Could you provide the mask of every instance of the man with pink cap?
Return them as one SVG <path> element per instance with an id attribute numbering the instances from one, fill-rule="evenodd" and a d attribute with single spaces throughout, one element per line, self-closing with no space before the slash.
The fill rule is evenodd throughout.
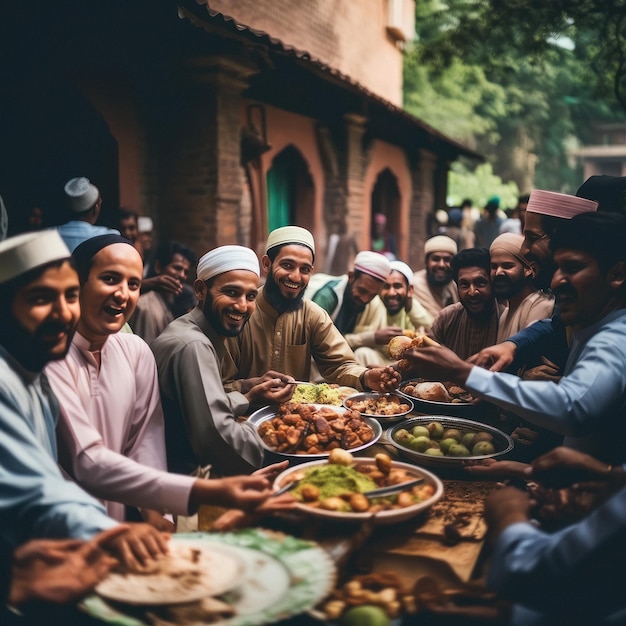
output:
<path id="1" fill-rule="evenodd" d="M 327 311 L 342 334 L 353 333 L 356 324 L 366 305 L 374 299 L 380 292 L 390 272 L 390 263 L 386 256 L 379 253 L 370 251 L 361 251 L 355 257 L 352 270 L 347 275 L 329 280 L 311 292 L 310 297 L 313 301 Z"/>

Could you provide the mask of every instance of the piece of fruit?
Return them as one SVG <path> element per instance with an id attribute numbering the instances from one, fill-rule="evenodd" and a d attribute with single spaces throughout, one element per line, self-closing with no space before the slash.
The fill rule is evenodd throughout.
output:
<path id="1" fill-rule="evenodd" d="M 426 449 L 424 453 L 430 456 L 434 456 L 443 457 L 444 455 L 443 451 L 439 448 L 435 448 L 431 447 L 431 448 Z"/>
<path id="2" fill-rule="evenodd" d="M 475 443 L 472 449 L 472 455 L 480 456 L 485 455 L 493 454 L 495 450 L 493 445 L 490 441 L 480 441 Z"/>
<path id="3" fill-rule="evenodd" d="M 459 442 L 455 439 L 450 438 L 446 438 L 442 440 L 441 439 L 440 446 L 441 450 L 446 454 L 448 453 L 449 449 L 452 445 L 456 445 Z"/>
<path id="4" fill-rule="evenodd" d="M 412 438 L 412 434 L 406 429 L 405 428 L 401 428 L 395 432 L 394 437 L 395 441 L 396 441 L 400 443 L 405 442 L 411 439 Z"/>
<path id="5" fill-rule="evenodd" d="M 440 422 L 435 421 L 428 423 L 427 427 L 430 433 L 431 439 L 437 439 L 439 440 L 443 438 L 444 430 L 445 430 L 443 426 Z"/>
<path id="6" fill-rule="evenodd" d="M 443 439 L 450 438 L 454 439 L 458 442 L 460 442 L 462 438 L 462 434 L 461 433 L 458 429 L 453 428 L 449 428 L 444 431 L 443 435 Z"/>
<path id="7" fill-rule="evenodd" d="M 457 457 L 470 456 L 470 452 L 467 447 L 459 443 L 451 445 L 448 451 L 448 456 Z"/>
<path id="8" fill-rule="evenodd" d="M 426 436 L 424 437 L 430 438 L 430 432 L 426 426 L 418 425 L 419 426 L 414 426 L 411 431 L 411 434 L 415 437 Z"/>
<path id="9" fill-rule="evenodd" d="M 474 441 L 474 443 L 477 443 L 481 441 L 491 441 L 493 440 L 493 436 L 489 433 L 484 431 L 479 431 L 481 432 L 478 432 Z"/>
<path id="10" fill-rule="evenodd" d="M 475 444 L 476 432 L 467 432 L 462 435 L 461 443 L 467 447 L 468 449 L 472 449 L 473 445 Z"/>
<path id="11" fill-rule="evenodd" d="M 390 623 L 390 619 L 381 607 L 374 605 L 363 605 L 352 607 L 346 610 L 343 614 L 340 620 L 341 626 L 388 626 Z"/>
<path id="12" fill-rule="evenodd" d="M 414 437 L 408 444 L 411 449 L 418 452 L 424 452 L 430 448 L 430 444 L 431 442 L 429 438 L 425 436 Z"/>

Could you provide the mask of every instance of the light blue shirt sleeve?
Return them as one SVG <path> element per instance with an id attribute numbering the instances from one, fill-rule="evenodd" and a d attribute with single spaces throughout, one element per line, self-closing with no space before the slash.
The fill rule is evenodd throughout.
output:
<path id="1" fill-rule="evenodd" d="M 553 615 L 552 624 L 594 624 L 607 623 L 604 618 L 623 612 L 626 606 L 626 596 L 623 592 L 623 576 L 616 572 L 623 571 L 623 559 L 626 553 L 626 487 L 580 522 L 550 535 L 528 523 L 513 524 L 503 531 L 496 543 L 487 583 L 502 596 L 536 611 Z"/>
<path id="2" fill-rule="evenodd" d="M 0 530 L 4 540 L 12 546 L 16 546 L 31 538 L 68 537 L 88 539 L 103 530 L 114 526 L 118 523 L 107 516 L 103 506 L 72 482 L 65 480 L 52 456 L 36 436 L 29 422 L 28 406 L 33 399 L 24 387 L 20 389 L 0 389 Z M 44 405 L 45 410 L 50 411 L 50 407 Z M 45 403 L 45 398 L 40 397 L 41 402 Z"/>
<path id="3" fill-rule="evenodd" d="M 602 421 L 612 421 L 621 412 L 626 390 L 626 359 L 623 342 L 612 342 L 609 336 L 593 337 L 582 350 L 578 360 L 558 384 L 548 381 L 523 381 L 516 376 L 505 373 L 494 373 L 478 367 L 473 367 L 466 382 L 466 388 L 472 392 L 504 409 L 509 410 L 536 425 L 565 435 L 582 436 L 598 428 Z"/>

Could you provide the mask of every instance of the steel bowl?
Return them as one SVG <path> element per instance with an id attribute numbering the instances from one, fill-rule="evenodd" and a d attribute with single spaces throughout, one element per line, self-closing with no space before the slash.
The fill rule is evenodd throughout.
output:
<path id="1" fill-rule="evenodd" d="M 380 422 L 383 426 L 397 422 L 405 419 L 407 415 L 413 411 L 414 407 L 413 401 L 405 395 L 393 393 L 383 394 L 376 392 L 363 392 L 348 396 L 343 402 L 343 406 L 348 408 L 348 402 L 358 402 L 372 400 L 377 401 L 384 398 L 398 403 L 407 405 L 408 409 L 398 413 L 388 414 L 371 413 L 360 411 L 362 416 L 373 418 Z"/>
<path id="2" fill-rule="evenodd" d="M 500 457 L 510 452 L 514 446 L 513 439 L 507 434 L 493 426 L 467 419 L 451 416 L 431 415 L 408 418 L 403 422 L 393 426 L 385 432 L 384 442 L 393 445 L 402 456 L 417 464 L 429 467 L 450 468 L 462 467 L 465 461 L 472 460 L 479 460 Z M 483 431 L 492 435 L 495 452 L 486 455 L 453 457 L 449 456 L 432 456 L 412 449 L 396 440 L 396 434 L 400 429 L 405 428 L 410 431 L 416 426 L 421 425 L 425 426 L 432 421 L 440 422 L 445 429 L 456 428 L 462 433 Z"/>
<path id="3" fill-rule="evenodd" d="M 483 402 L 476 404 L 469 402 L 440 402 L 422 399 L 406 393 L 404 389 L 407 385 L 419 382 L 430 382 L 423 379 L 410 379 L 402 382 L 397 391 L 398 395 L 413 402 L 414 406 L 414 411 L 427 415 L 431 415 L 454 416 L 473 419 L 478 419 L 485 414 L 491 414 L 493 410 L 493 405 Z"/>
<path id="4" fill-rule="evenodd" d="M 304 514 L 334 522 L 363 522 L 370 521 L 376 524 L 388 524 L 399 523 L 415 517 L 428 509 L 442 497 L 444 490 L 443 484 L 439 478 L 428 471 L 400 461 L 392 461 L 392 469 L 405 469 L 412 477 L 425 479 L 425 483 L 433 487 L 433 494 L 421 502 L 413 504 L 407 507 L 380 511 L 373 513 L 368 511 L 363 513 L 331 511 L 309 506 L 304 503 L 298 503 L 297 509 Z M 275 480 L 274 485 L 275 491 L 293 481 L 292 474 L 301 472 L 314 467 L 327 464 L 327 459 L 320 459 L 285 469 Z M 375 459 L 367 457 L 355 457 L 354 464 L 375 465 Z"/>
<path id="5" fill-rule="evenodd" d="M 266 460 L 277 461 L 288 459 L 291 461 L 300 463 L 313 460 L 327 458 L 330 452 L 326 452 L 318 454 L 304 454 L 280 452 L 270 447 L 261 439 L 261 444 L 268 454 Z M 278 413 L 278 407 L 274 406 L 266 406 L 256 411 L 248 417 L 248 421 L 258 430 L 261 424 L 276 417 Z M 379 440 L 382 435 L 382 428 L 379 422 L 372 418 L 363 415 L 363 420 L 372 430 L 374 435 L 371 441 L 365 444 L 349 449 L 352 454 L 366 449 L 373 445 Z M 348 410 L 344 407 L 330 405 L 310 404 L 310 407 L 330 409 L 337 412 L 342 413 Z"/>

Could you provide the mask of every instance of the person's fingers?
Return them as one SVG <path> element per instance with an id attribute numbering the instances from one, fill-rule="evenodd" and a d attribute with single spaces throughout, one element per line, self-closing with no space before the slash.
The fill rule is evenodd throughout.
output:
<path id="1" fill-rule="evenodd" d="M 120 536 L 127 532 L 131 527 L 127 524 L 120 524 L 111 528 L 101 532 L 94 537 L 92 539 L 89 543 L 92 543 L 100 547 L 104 546 L 107 542 Z"/>

